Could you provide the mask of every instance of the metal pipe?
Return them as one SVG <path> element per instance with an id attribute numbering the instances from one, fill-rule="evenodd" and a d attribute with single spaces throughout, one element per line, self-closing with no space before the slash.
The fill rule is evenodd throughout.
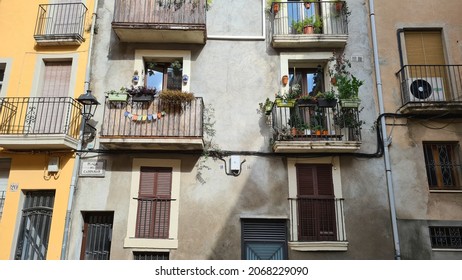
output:
<path id="1" fill-rule="evenodd" d="M 79 134 L 77 149 L 75 153 L 75 158 L 70 186 L 70 189 L 68 201 L 68 205 L 66 215 L 64 233 L 62 244 L 61 257 L 62 261 L 66 259 L 68 252 L 68 248 L 71 218 L 73 203 L 74 196 L 78 179 L 78 175 L 80 164 L 80 150 L 82 150 L 83 143 L 83 136 L 85 127 L 86 119 L 82 116 L 81 124 Z M 86 70 L 85 83 L 85 92 L 90 89 L 91 69 L 91 59 L 93 46 L 92 45 L 94 34 L 94 29 L 96 21 L 98 2 L 98 0 L 94 0 L 94 11 L 92 15 L 92 19 L 90 31 L 90 37 L 88 51 Z"/>
<path id="2" fill-rule="evenodd" d="M 395 256 L 396 261 L 401 259 L 400 250 L 400 246 L 397 222 L 396 210 L 394 192 L 392 173 L 388 145 L 389 145 L 388 141 L 386 125 L 386 121 L 384 113 L 384 109 L 382 87 L 381 76 L 379 64 L 375 21 L 374 0 L 369 0 L 370 17 L 372 40 L 376 81 L 379 109 L 380 115 L 382 116 L 380 120 L 382 133 L 382 141 L 384 148 L 384 158 L 388 193 L 392 227 L 394 242 Z"/>

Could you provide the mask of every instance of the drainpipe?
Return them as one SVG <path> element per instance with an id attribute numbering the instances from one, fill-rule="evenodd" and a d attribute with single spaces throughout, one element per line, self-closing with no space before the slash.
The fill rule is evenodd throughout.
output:
<path id="1" fill-rule="evenodd" d="M 77 147 L 77 151 L 75 155 L 75 159 L 71 181 L 70 185 L 70 189 L 68 201 L 68 205 L 66 215 L 64 233 L 62 245 L 61 256 L 61 260 L 65 260 L 67 256 L 69 237 L 71 216 L 74 196 L 78 179 L 78 175 L 80 164 L 80 151 L 82 150 L 84 129 L 86 121 L 82 115 L 82 117 Z M 86 71 L 85 84 L 85 88 L 84 92 L 90 89 L 91 59 L 93 46 L 92 45 L 97 14 L 98 0 L 94 0 L 94 11 L 92 15 L 92 20 L 91 24 L 89 46 L 87 62 Z"/>
<path id="2" fill-rule="evenodd" d="M 389 151 L 388 147 L 391 142 L 388 140 L 383 100 L 381 76 L 380 72 L 378 51 L 377 44 L 376 30 L 375 23 L 374 2 L 373 0 L 369 0 L 370 16 L 372 39 L 373 50 L 374 56 L 374 62 L 376 78 L 376 82 L 378 98 L 379 110 L 381 117 L 380 121 L 381 123 L 382 137 L 384 148 L 384 158 L 388 192 L 390 211 L 392 226 L 393 235 L 394 241 L 395 257 L 396 261 L 401 259 L 400 252 L 400 245 L 398 232 L 396 211 L 395 202 L 392 173 L 390 159 Z"/>

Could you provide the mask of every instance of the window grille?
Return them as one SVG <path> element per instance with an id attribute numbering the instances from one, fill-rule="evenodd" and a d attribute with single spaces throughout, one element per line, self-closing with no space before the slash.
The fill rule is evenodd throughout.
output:
<path id="1" fill-rule="evenodd" d="M 26 192 L 24 206 L 22 212 L 22 218 L 15 255 L 15 260 L 45 260 L 47 251 L 52 217 L 55 194 L 54 191 L 35 191 L 31 192 Z"/>
<path id="2" fill-rule="evenodd" d="M 81 255 L 82 260 L 110 260 L 110 250 L 112 238 L 113 212 L 89 212 L 84 214 L 84 225 Z"/>
<path id="3" fill-rule="evenodd" d="M 459 145 L 456 143 L 423 143 L 427 178 L 430 189 L 461 189 L 460 179 L 461 177 L 461 168 L 459 156 Z"/>
<path id="4" fill-rule="evenodd" d="M 462 249 L 462 227 L 441 227 L 436 226 L 432 227 L 429 227 L 432 248 L 437 248 L 458 249 Z"/>
<path id="5" fill-rule="evenodd" d="M 169 253 L 167 252 L 133 252 L 134 258 L 134 260 L 169 260 Z"/>

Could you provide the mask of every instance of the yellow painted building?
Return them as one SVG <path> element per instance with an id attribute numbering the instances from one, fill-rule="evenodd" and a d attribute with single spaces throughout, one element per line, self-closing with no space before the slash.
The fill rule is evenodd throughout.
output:
<path id="1" fill-rule="evenodd" d="M 69 200 L 77 175 L 75 150 L 79 147 L 81 124 L 81 105 L 75 100 L 90 87 L 87 77 L 89 49 L 91 42 L 92 18 L 95 2 L 91 0 L 74 1 L 64 0 L 32 1 L 2 0 L 0 6 L 0 78 L 0 259 L 44 259 L 53 260 L 62 258 L 63 244 Z"/>

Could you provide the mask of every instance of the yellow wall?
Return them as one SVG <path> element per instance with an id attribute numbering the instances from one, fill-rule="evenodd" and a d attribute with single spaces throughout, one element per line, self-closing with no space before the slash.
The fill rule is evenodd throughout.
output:
<path id="1" fill-rule="evenodd" d="M 71 83 L 73 89 L 69 95 L 77 97 L 84 92 L 88 50 L 90 39 L 89 33 L 94 5 L 93 0 L 86 0 L 82 1 L 88 9 L 86 16 L 84 42 L 79 46 L 68 46 L 40 47 L 35 44 L 34 31 L 39 4 L 47 4 L 47 1 L 32 1 L 0 0 L 0 57 L 0 61 L 11 61 L 7 66 L 10 70 L 9 78 L 4 85 L 3 96 L 12 97 L 24 97 L 35 95 L 34 80 L 38 67 L 37 63 L 40 56 L 57 55 L 65 57 L 74 57 L 77 64 L 77 70 Z M 14 153 L 0 151 L 0 157 L 11 158 L 12 162 L 8 186 L 16 182 L 20 188 L 14 192 L 8 189 L 2 217 L 0 221 L 0 259 L 11 259 L 14 255 L 16 240 L 19 228 L 23 198 L 23 190 L 55 190 L 55 200 L 47 255 L 47 259 L 60 259 L 61 249 L 72 174 L 74 166 L 74 156 L 72 151 L 54 155 L 61 157 L 61 169 L 57 178 L 47 178 L 45 171 L 49 156 L 46 152 L 40 153 L 33 153 L 29 151 Z"/>
<path id="2" fill-rule="evenodd" d="M 11 259 L 14 255 L 16 244 L 17 233 L 20 225 L 22 205 L 24 201 L 23 192 L 29 190 L 55 190 L 55 197 L 52 221 L 47 255 L 47 259 L 59 259 L 60 257 L 66 211 L 67 207 L 74 160 L 72 153 L 61 154 L 53 153 L 52 156 L 60 156 L 60 161 L 61 171 L 54 176 L 49 176 L 45 169 L 47 166 L 49 155 L 45 154 L 32 155 L 30 154 L 11 154 L 12 161 L 9 181 L 9 185 L 15 183 L 19 187 L 17 191 L 7 190 L 6 199 L 2 219 L 0 223 L 0 259 Z M 4 157 L 8 155 L 3 154 Z"/>

